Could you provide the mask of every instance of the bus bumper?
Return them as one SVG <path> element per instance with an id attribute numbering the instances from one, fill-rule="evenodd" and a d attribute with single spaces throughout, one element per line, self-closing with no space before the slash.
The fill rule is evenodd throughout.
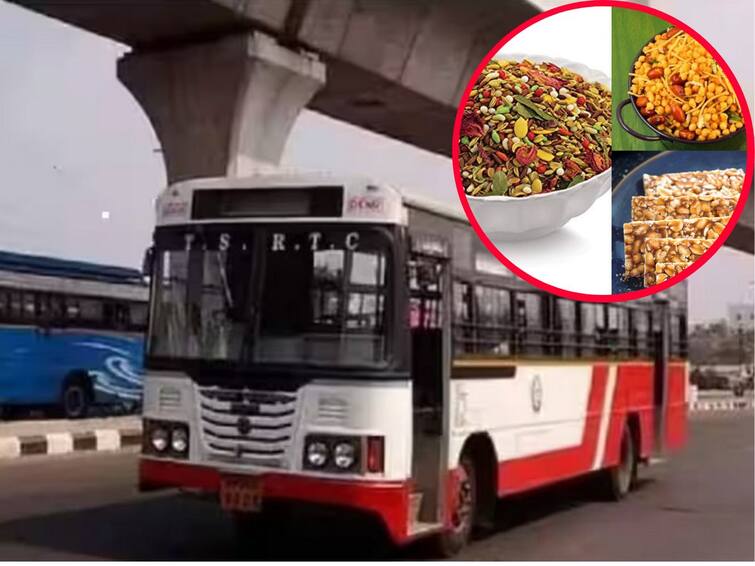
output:
<path id="1" fill-rule="evenodd" d="M 394 543 L 401 544 L 409 540 L 407 529 L 409 512 L 410 486 L 408 482 L 378 482 L 337 480 L 278 473 L 263 473 L 263 503 L 268 500 L 341 507 L 374 515 L 379 518 Z M 199 465 L 142 458 L 139 465 L 139 490 L 146 491 L 168 488 L 178 488 L 210 494 L 218 494 L 222 472 L 213 468 Z"/>

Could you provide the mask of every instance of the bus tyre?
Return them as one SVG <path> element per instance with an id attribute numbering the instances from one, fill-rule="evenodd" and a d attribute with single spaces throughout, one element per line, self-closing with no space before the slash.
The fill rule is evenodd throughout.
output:
<path id="1" fill-rule="evenodd" d="M 91 397 L 85 378 L 83 378 L 69 380 L 64 387 L 61 399 L 61 407 L 64 418 L 75 419 L 85 418 L 89 412 L 91 401 Z"/>
<path id="2" fill-rule="evenodd" d="M 607 498 L 612 501 L 618 501 L 624 498 L 632 488 L 636 482 L 637 476 L 637 448 L 635 445 L 635 441 L 629 426 L 625 425 L 623 430 L 621 442 L 619 463 L 604 472 L 604 491 Z"/>
<path id="3" fill-rule="evenodd" d="M 455 506 L 451 511 L 451 528 L 438 535 L 436 541 L 437 553 L 444 557 L 451 557 L 455 555 L 469 542 L 477 513 L 478 494 L 477 489 L 477 478 L 474 460 L 470 455 L 466 454 L 461 457 L 459 467 L 457 471 L 458 477 L 457 494 L 455 500 Z"/>

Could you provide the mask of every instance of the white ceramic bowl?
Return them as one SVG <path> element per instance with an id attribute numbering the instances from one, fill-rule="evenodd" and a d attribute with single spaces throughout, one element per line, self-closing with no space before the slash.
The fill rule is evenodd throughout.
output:
<path id="1" fill-rule="evenodd" d="M 498 241 L 518 241 L 539 238 L 557 230 L 573 218 L 586 212 L 598 198 L 611 187 L 611 168 L 583 182 L 563 190 L 523 197 L 494 196 L 482 197 L 467 196 L 469 204 L 478 222 L 487 235 Z M 610 90 L 610 79 L 604 73 L 589 68 L 579 63 L 558 58 L 535 55 L 501 54 L 495 58 L 517 61 L 527 59 L 533 62 L 550 62 L 565 67 L 581 75 L 590 82 L 598 81 Z"/>

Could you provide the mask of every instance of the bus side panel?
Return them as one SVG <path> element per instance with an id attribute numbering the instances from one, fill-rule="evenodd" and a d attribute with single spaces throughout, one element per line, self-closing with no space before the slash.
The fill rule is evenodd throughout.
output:
<path id="1" fill-rule="evenodd" d="M 600 467 L 609 467 L 619 464 L 621 438 L 625 424 L 630 415 L 636 415 L 639 428 L 639 454 L 642 459 L 650 456 L 653 446 L 653 364 L 647 363 L 619 362 L 616 366 L 616 384 L 610 425 L 607 433 L 605 455 Z"/>
<path id="2" fill-rule="evenodd" d="M 58 399 L 58 392 L 49 378 L 49 354 L 45 340 L 40 332 L 31 327 L 10 327 L 0 329 L 0 402 L 11 405 L 33 405 L 50 403 Z"/>
<path id="3" fill-rule="evenodd" d="M 681 361 L 669 362 L 668 379 L 668 399 L 666 409 L 665 435 L 666 447 L 670 450 L 677 450 L 684 446 L 687 436 L 687 398 L 688 378 L 687 363 Z"/>
<path id="4" fill-rule="evenodd" d="M 653 364 L 645 362 L 595 363 L 580 370 L 588 372 L 584 400 L 580 403 L 576 398 L 570 401 L 563 414 L 552 413 L 555 404 L 563 403 L 570 386 L 572 394 L 579 374 L 575 373 L 566 379 L 564 368 L 518 366 L 515 379 L 471 381 L 459 400 L 459 384 L 452 387 L 452 423 L 469 420 L 479 420 L 476 427 L 469 421 L 462 434 L 462 426 L 453 431 L 449 467 L 454 469 L 465 438 L 475 431 L 486 431 L 491 437 L 499 460 L 498 473 L 498 495 L 506 495 L 527 490 L 610 466 L 618 462 L 622 431 L 629 415 L 636 415 L 640 442 L 640 455 L 644 458 L 650 456 L 653 439 Z M 542 385 L 542 410 L 529 414 L 532 379 L 536 374 Z M 549 447 L 541 441 L 556 433 L 561 434 L 573 426 L 579 426 L 578 437 L 558 445 L 551 443 Z M 465 407 L 467 415 L 458 414 L 458 406 Z M 531 443 L 534 438 L 541 439 L 538 449 Z"/>
<path id="5" fill-rule="evenodd" d="M 132 336 L 72 329 L 50 331 L 49 338 L 51 357 L 51 367 L 55 373 L 58 392 L 62 389 L 64 379 L 72 372 L 81 371 L 88 373 L 92 377 L 96 403 L 102 404 L 138 401 L 141 397 L 143 381 L 143 339 Z"/>

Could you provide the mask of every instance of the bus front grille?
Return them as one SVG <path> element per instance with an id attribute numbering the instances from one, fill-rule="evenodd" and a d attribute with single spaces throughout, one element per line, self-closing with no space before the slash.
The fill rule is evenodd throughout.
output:
<path id="1" fill-rule="evenodd" d="M 201 434 L 205 451 L 213 459 L 229 463 L 240 463 L 275 468 L 286 468 L 290 460 L 289 455 L 293 439 L 297 400 L 297 393 L 261 391 L 244 388 L 234 389 L 209 386 L 198 388 L 198 394 Z"/>

